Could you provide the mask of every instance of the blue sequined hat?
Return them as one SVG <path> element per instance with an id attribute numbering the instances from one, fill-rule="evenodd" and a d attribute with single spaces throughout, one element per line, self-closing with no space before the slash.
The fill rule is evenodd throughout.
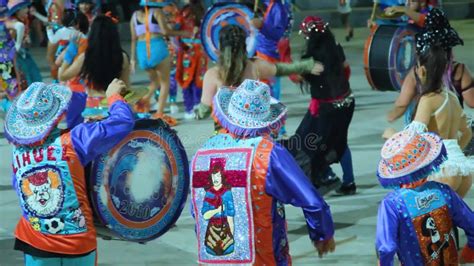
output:
<path id="1" fill-rule="evenodd" d="M 25 7 L 27 7 L 32 4 L 31 3 L 31 2 L 27 0 L 9 0 L 7 5 L 8 9 L 8 16 L 12 16 L 18 11 Z"/>
<path id="2" fill-rule="evenodd" d="M 412 183 L 426 178 L 433 173 L 437 171 L 446 158 L 446 150 L 441 138 L 437 135 L 433 133 L 418 133 L 413 130 L 408 129 L 398 133 L 390 139 L 386 141 L 381 151 L 381 159 L 377 170 L 377 174 L 379 181 L 383 187 L 390 188 L 400 187 L 400 185 Z"/>
<path id="3" fill-rule="evenodd" d="M 235 89 L 227 88 L 229 87 L 220 88 L 213 100 L 213 114 L 216 120 L 228 131 L 241 137 L 253 137 L 277 130 L 281 127 L 286 117 L 287 110 L 286 106 L 271 96 L 269 86 L 265 83 L 254 80 L 246 79 L 240 86 Z"/>
<path id="4" fill-rule="evenodd" d="M 55 84 L 47 85 L 41 82 L 35 82 L 29 86 L 27 90 L 14 101 L 7 113 L 4 126 L 7 139 L 16 145 L 34 145 L 43 141 L 49 134 L 52 129 L 58 124 L 69 105 L 73 93 L 67 87 Z"/>
<path id="5" fill-rule="evenodd" d="M 141 0 L 140 2 L 140 6 L 145 7 L 145 6 L 150 7 L 162 7 L 166 6 L 170 4 L 170 1 L 168 0 Z"/>

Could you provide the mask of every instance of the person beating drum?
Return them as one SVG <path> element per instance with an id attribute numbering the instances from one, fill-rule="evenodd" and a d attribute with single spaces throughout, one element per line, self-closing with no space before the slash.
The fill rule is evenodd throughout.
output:
<path id="1" fill-rule="evenodd" d="M 15 249 L 24 252 L 25 265 L 76 265 L 93 266 L 97 260 L 97 250 L 96 232 L 93 222 L 92 211 L 87 194 L 84 167 L 99 155 L 108 151 L 130 133 L 134 126 L 134 120 L 132 111 L 121 95 L 126 88 L 125 82 L 115 79 L 109 85 L 106 91 L 110 116 L 103 121 L 92 123 L 82 123 L 79 104 L 85 105 L 85 94 L 74 93 L 67 87 L 54 84 L 34 83 L 14 102 L 5 119 L 5 134 L 9 142 L 13 144 L 13 186 L 19 196 L 22 216 L 15 230 Z M 65 115 L 70 131 L 61 131 L 57 126 Z"/>

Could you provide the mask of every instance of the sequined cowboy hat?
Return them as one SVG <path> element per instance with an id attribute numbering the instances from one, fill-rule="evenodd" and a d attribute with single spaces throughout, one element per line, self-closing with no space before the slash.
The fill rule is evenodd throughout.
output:
<path id="1" fill-rule="evenodd" d="M 59 122 L 68 108 L 72 95 L 70 89 L 64 86 L 54 84 L 48 85 L 41 82 L 35 82 L 29 86 L 27 90 L 23 92 L 23 94 L 16 98 L 7 113 L 5 120 L 5 135 L 7 139 L 17 145 L 33 145 L 42 142 L 48 136 L 50 132 Z"/>
<path id="2" fill-rule="evenodd" d="M 140 6 L 145 7 L 145 6 L 150 7 L 162 7 L 166 6 L 170 4 L 170 1 L 168 0 L 140 0 Z"/>
<path id="3" fill-rule="evenodd" d="M 264 134 L 279 129 L 286 117 L 287 107 L 277 100 L 271 97 L 270 93 L 270 89 L 267 84 L 254 80 L 247 79 L 239 86 L 235 90 L 227 87 L 220 88 L 213 100 L 213 114 L 216 120 L 226 129 L 232 133 L 242 137 L 252 137 Z"/>
<path id="4" fill-rule="evenodd" d="M 8 16 L 13 16 L 16 12 L 25 7 L 27 7 L 32 4 L 31 3 L 31 2 L 27 0 L 9 0 L 7 5 L 8 9 Z"/>
<path id="5" fill-rule="evenodd" d="M 425 22 L 425 26 L 422 31 L 416 34 L 416 51 L 418 55 L 426 53 L 431 47 L 435 45 L 443 47 L 443 49 L 448 50 L 458 45 L 464 45 L 463 41 L 460 37 L 455 29 L 451 27 L 447 17 L 443 11 L 434 7 L 427 15 Z"/>
<path id="6" fill-rule="evenodd" d="M 433 133 L 416 133 L 415 131 L 407 129 L 396 134 L 391 138 L 386 141 L 381 151 L 381 159 L 378 166 L 377 173 L 379 181 L 383 187 L 390 188 L 399 187 L 403 184 L 409 184 L 426 178 L 434 172 L 437 171 L 442 163 L 446 158 L 446 150 L 440 137 Z"/>

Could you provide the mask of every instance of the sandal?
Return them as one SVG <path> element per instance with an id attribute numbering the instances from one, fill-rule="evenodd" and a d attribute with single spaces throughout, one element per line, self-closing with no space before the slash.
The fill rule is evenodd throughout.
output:
<path id="1" fill-rule="evenodd" d="M 151 117 L 155 119 L 160 119 L 164 121 L 166 123 L 171 127 L 178 125 L 178 121 L 174 118 L 170 116 L 163 114 L 156 113 Z"/>

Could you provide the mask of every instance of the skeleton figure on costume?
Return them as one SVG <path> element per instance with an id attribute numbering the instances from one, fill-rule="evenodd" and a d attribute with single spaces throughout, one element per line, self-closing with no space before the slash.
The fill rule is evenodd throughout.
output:
<path id="1" fill-rule="evenodd" d="M 461 254 L 462 259 L 466 262 L 474 262 L 474 214 L 467 204 L 450 187 L 440 183 L 428 181 L 430 176 L 439 172 L 440 167 L 446 159 L 446 148 L 441 138 L 434 133 L 418 133 L 411 129 L 406 129 L 387 140 L 382 149 L 380 162 L 377 171 L 378 180 L 383 187 L 393 189 L 382 201 L 379 206 L 377 223 L 376 248 L 378 254 L 380 265 L 394 265 L 394 258 L 396 253 L 401 265 L 458 265 L 459 261 L 454 232 L 456 226 L 464 230 L 468 240 Z"/>

